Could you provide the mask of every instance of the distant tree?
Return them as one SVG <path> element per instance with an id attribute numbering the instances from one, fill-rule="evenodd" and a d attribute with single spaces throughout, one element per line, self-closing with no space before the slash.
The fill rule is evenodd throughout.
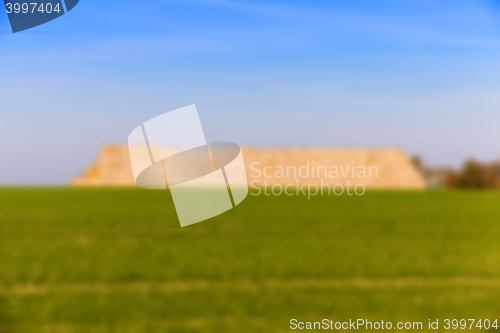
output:
<path id="1" fill-rule="evenodd" d="M 466 162 L 459 175 L 458 179 L 458 183 L 459 187 L 468 188 L 475 188 L 482 187 L 481 176 L 481 168 L 478 162 L 472 159 L 466 161 Z"/>
<path id="2" fill-rule="evenodd" d="M 494 164 L 484 165 L 481 175 L 481 179 L 482 187 L 487 188 L 494 188 L 498 186 L 498 165 Z"/>
<path id="3" fill-rule="evenodd" d="M 493 188 L 498 187 L 499 183 L 499 166 L 496 164 L 481 164 L 476 161 L 471 159 L 466 162 L 458 177 L 458 186 L 465 188 Z"/>
<path id="4" fill-rule="evenodd" d="M 422 159 L 420 156 L 416 155 L 413 156 L 409 158 L 411 162 L 419 172 L 423 172 L 424 168 Z"/>
<path id="5" fill-rule="evenodd" d="M 450 170 L 447 170 L 444 182 L 444 186 L 447 188 L 455 188 L 459 186 L 459 176 L 460 176 L 458 172 L 454 170 L 448 169 Z"/>

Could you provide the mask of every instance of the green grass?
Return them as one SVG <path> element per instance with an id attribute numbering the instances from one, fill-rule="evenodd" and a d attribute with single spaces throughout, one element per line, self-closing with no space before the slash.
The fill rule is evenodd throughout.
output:
<path id="1" fill-rule="evenodd" d="M 240 206 L 218 217 L 180 229 L 169 192 L 163 191 L 129 190 L 20 189 L 1 189 L 0 194 L 0 333 L 107 332 L 128 333 L 189 332 L 289 332 L 289 319 L 317 321 L 327 318 L 340 321 L 362 318 L 378 321 L 423 321 L 425 326 L 429 319 L 461 318 L 492 319 L 500 317 L 500 192 L 371 192 L 362 197 L 316 197 L 309 201 L 304 197 L 249 196 Z"/>

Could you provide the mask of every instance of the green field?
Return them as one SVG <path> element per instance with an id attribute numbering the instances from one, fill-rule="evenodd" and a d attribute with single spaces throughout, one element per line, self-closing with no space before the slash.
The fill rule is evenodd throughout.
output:
<path id="1" fill-rule="evenodd" d="M 44 333 L 61 332 L 115 332 L 119 333 L 194 332 L 290 332 L 289 321 L 293 318 L 303 321 L 319 321 L 325 318 L 342 321 L 361 318 L 377 321 L 422 321 L 426 325 L 429 319 L 500 319 L 500 192 L 371 192 L 362 197 L 316 197 L 309 201 L 303 197 L 249 197 L 237 208 L 210 220 L 180 229 L 169 193 L 165 191 L 130 190 L 12 189 L 1 189 L 0 194 L 0 332 Z"/>

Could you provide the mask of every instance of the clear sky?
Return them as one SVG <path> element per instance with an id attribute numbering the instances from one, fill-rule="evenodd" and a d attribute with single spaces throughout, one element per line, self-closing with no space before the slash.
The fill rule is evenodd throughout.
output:
<path id="1" fill-rule="evenodd" d="M 73 11 L 56 20 L 25 32 L 11 34 L 6 13 L 0 11 L 0 183 L 65 183 L 91 163 L 103 144 L 118 143 L 125 144 L 129 133 L 139 124 L 169 110 L 196 103 L 208 141 L 224 140 L 245 145 L 268 146 L 357 147 L 401 146 L 410 154 L 419 154 L 431 165 L 458 165 L 469 156 L 492 161 L 500 156 L 500 4 L 494 1 L 468 0 L 439 1 L 431 0 L 324 1 L 156 0 L 143 1 L 119 0 L 82 0 Z"/>

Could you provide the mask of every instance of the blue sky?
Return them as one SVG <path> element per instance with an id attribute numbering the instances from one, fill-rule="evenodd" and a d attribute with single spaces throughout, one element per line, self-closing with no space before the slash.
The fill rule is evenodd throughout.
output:
<path id="1" fill-rule="evenodd" d="M 500 157 L 500 6 L 498 2 L 477 0 L 431 1 L 426 0 L 328 1 L 245 1 L 187 0 L 113 1 L 81 0 L 79 5 L 67 15 L 39 27 L 16 34 L 10 33 L 6 14 L 0 13 L 0 96 L 1 108 L 0 183 L 65 183 L 91 163 L 103 144 L 125 143 L 129 133 L 139 124 L 164 112 L 196 103 L 208 140 L 259 146 L 362 147 L 398 146 L 434 165 L 457 165 L 470 156 L 487 161 Z"/>

